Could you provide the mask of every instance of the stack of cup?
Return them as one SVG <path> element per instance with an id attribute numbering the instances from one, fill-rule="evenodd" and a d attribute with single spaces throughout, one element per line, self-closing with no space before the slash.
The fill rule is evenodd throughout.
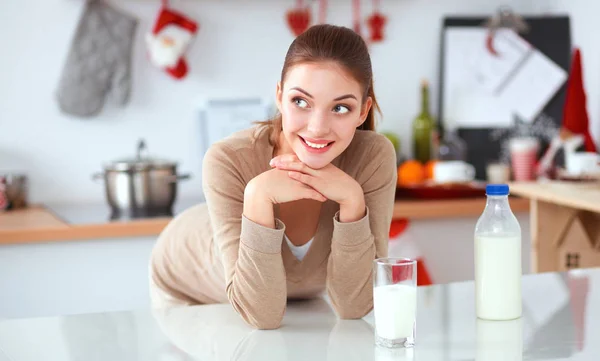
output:
<path id="1" fill-rule="evenodd" d="M 510 140 L 509 146 L 511 157 L 513 176 L 515 181 L 530 181 L 535 179 L 536 169 L 536 163 L 539 146 L 539 142 L 536 138 L 530 137 L 518 137 Z"/>

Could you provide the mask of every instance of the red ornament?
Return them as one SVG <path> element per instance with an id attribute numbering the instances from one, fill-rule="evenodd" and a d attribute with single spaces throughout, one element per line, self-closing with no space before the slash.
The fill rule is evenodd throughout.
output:
<path id="1" fill-rule="evenodd" d="M 367 18 L 367 23 L 369 27 L 370 31 L 370 40 L 373 42 L 378 42 L 382 41 L 384 37 L 383 32 L 383 28 L 387 21 L 387 19 L 384 15 L 379 12 L 375 12 Z"/>
<path id="2" fill-rule="evenodd" d="M 310 27 L 311 21 L 311 13 L 310 8 L 303 6 L 303 0 L 298 0 L 296 8 L 291 10 L 287 11 L 286 16 L 287 22 L 294 35 L 297 36 L 301 34 Z"/>

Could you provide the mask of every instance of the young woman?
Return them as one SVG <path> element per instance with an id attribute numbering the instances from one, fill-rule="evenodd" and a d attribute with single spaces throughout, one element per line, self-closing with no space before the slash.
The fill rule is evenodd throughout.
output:
<path id="1" fill-rule="evenodd" d="M 395 149 L 389 140 L 375 131 L 374 109 L 378 109 L 374 93 L 371 62 L 367 47 L 362 38 L 350 29 L 331 25 L 318 25 L 310 28 L 293 41 L 286 56 L 276 94 L 279 115 L 274 119 L 237 133 L 211 146 L 203 160 L 203 189 L 206 201 L 178 215 L 163 231 L 153 251 L 150 265 L 152 301 L 155 307 L 229 302 L 248 324 L 259 329 L 271 329 L 280 327 L 288 299 L 314 298 L 326 291 L 339 318 L 361 318 L 372 309 L 372 260 L 387 256 L 388 233 L 391 221 L 397 177 Z"/>

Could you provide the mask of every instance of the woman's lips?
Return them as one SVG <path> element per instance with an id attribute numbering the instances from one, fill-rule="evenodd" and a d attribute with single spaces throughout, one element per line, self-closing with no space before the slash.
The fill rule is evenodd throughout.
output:
<path id="1" fill-rule="evenodd" d="M 320 139 L 306 138 L 299 136 L 306 150 L 312 153 L 323 153 L 330 149 L 334 141 Z"/>

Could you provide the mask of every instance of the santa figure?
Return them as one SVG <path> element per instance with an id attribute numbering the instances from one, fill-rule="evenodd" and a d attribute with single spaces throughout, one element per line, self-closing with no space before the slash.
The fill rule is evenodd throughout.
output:
<path id="1" fill-rule="evenodd" d="M 198 27 L 197 23 L 184 15 L 174 11 L 167 6 L 165 1 L 158 15 L 154 26 L 151 33 L 147 34 L 146 39 L 146 43 L 150 60 L 156 67 L 164 70 L 173 77 L 177 79 L 181 79 L 186 76 L 188 69 L 187 63 L 185 59 L 185 53 L 196 34 Z"/>

